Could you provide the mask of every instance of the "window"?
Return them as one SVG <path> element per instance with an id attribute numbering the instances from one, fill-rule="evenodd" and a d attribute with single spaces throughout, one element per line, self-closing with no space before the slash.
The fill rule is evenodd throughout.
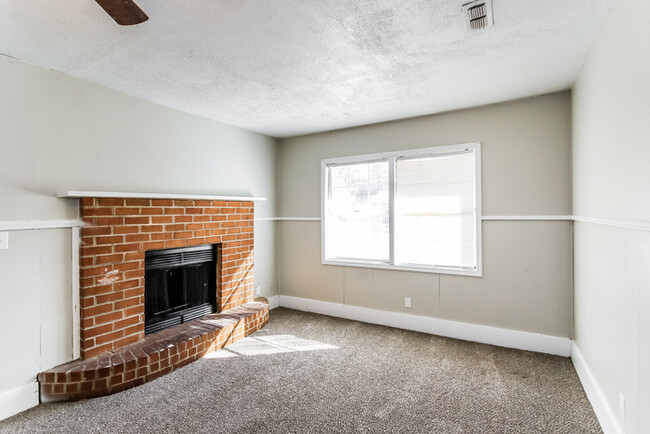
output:
<path id="1" fill-rule="evenodd" d="M 481 239 L 480 190 L 480 144 L 476 143 L 397 152 L 322 160 L 323 208 L 322 212 L 323 250 L 323 263 L 471 275 L 481 275 L 480 243 Z"/>

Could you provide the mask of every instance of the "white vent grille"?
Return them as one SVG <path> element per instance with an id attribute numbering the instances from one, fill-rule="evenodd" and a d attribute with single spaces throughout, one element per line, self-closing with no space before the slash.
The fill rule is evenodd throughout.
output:
<path id="1" fill-rule="evenodd" d="M 462 10 L 465 18 L 466 24 L 468 30 L 477 30 L 482 29 L 493 24 L 492 9 L 492 0 L 475 0 L 470 2 L 469 2 L 462 5 Z"/>

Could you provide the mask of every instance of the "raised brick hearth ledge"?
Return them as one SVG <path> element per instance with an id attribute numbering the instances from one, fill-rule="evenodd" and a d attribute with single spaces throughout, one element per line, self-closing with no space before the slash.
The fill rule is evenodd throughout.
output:
<path id="1" fill-rule="evenodd" d="M 268 300 L 261 297 L 254 301 L 221 313 L 212 314 L 147 336 L 141 341 L 86 360 L 79 360 L 60 365 L 38 375 L 41 402 L 67 401 L 108 395 L 140 385 L 173 371 L 250 334 L 267 324 L 269 316 Z"/>

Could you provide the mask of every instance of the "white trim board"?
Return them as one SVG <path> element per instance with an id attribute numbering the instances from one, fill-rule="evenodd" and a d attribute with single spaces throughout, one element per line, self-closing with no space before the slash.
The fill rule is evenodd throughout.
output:
<path id="1" fill-rule="evenodd" d="M 2 420 L 33 407 L 37 406 L 39 403 L 39 388 L 38 383 L 35 381 L 26 385 L 13 389 L 2 392 L 0 392 L 0 420 Z"/>
<path id="2" fill-rule="evenodd" d="M 484 221 L 571 221 L 573 216 L 567 215 L 517 215 L 515 216 L 483 216 L 482 219 Z"/>
<path id="3" fill-rule="evenodd" d="M 270 297 L 267 298 L 269 305 L 269 309 L 271 310 L 276 308 L 279 307 L 280 299 L 278 295 Z"/>
<path id="4" fill-rule="evenodd" d="M 176 199 L 199 200 L 211 200 L 254 201 L 266 201 L 266 198 L 262 197 L 240 196 L 207 195 L 187 194 L 165 193 L 144 193 L 122 192 L 77 191 L 70 190 L 58 194 L 57 197 L 62 198 L 131 198 L 154 199 Z"/>
<path id="5" fill-rule="evenodd" d="M 623 432 L 617 422 L 613 410 L 608 404 L 604 395 L 590 369 L 582 355 L 578 347 L 574 343 L 572 347 L 571 356 L 572 361 L 581 383 L 597 417 L 602 429 L 605 434 L 618 434 Z"/>
<path id="6" fill-rule="evenodd" d="M 253 220 L 258 221 L 321 221 L 321 217 L 270 217 L 266 218 L 256 218 Z"/>
<path id="7" fill-rule="evenodd" d="M 615 227 L 627 229 L 639 230 L 646 231 L 650 231 L 650 221 L 646 221 L 638 220 L 634 221 L 622 220 L 613 220 L 609 219 L 586 217 L 574 216 L 571 218 L 575 221 Z"/>
<path id="8" fill-rule="evenodd" d="M 572 341 L 568 338 L 550 336 L 536 333 L 526 332 L 428 317 L 347 305 L 303 298 L 280 295 L 280 306 L 298 310 L 311 312 L 374 324 L 382 325 L 425 333 L 498 346 L 545 353 L 567 357 L 571 356 Z"/>
<path id="9" fill-rule="evenodd" d="M 16 221 L 8 221 L 0 222 L 0 231 L 14 231 L 29 230 L 52 229 L 70 228 L 81 227 L 83 224 L 81 220 L 76 219 L 74 220 L 38 220 Z"/>

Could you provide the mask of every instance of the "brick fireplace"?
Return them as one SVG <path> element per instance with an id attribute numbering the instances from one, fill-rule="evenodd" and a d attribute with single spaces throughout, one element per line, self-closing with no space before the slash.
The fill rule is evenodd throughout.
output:
<path id="1" fill-rule="evenodd" d="M 253 201 L 245 201 L 86 197 L 80 199 L 80 212 L 84 225 L 81 230 L 80 271 L 80 312 L 81 358 L 86 359 L 144 340 L 145 308 L 145 252 L 151 250 L 212 244 L 217 248 L 216 306 L 218 313 L 253 301 L 254 294 L 253 283 Z"/>
<path id="2" fill-rule="evenodd" d="M 49 402 L 83 399 L 111 394 L 154 380 L 250 334 L 267 324 L 269 317 L 269 302 L 263 298 L 254 299 L 253 262 L 254 249 L 253 202 L 264 198 L 205 197 L 191 196 L 164 198 L 156 194 L 150 198 L 142 194 L 125 193 L 67 192 L 58 197 L 79 198 L 82 221 L 79 258 L 80 278 L 79 292 L 80 322 L 80 358 L 38 373 L 40 402 Z M 207 292 L 217 311 L 197 318 L 192 314 L 182 318 L 182 323 L 145 335 L 145 251 L 150 258 L 162 249 L 173 249 L 176 253 L 181 247 L 183 252 L 211 251 L 210 268 L 203 270 L 204 282 L 214 282 L 215 298 Z M 187 263 L 191 264 L 198 258 L 195 254 Z M 184 281 L 182 288 L 187 289 L 188 281 Z M 203 245 L 211 246 L 206 248 L 191 248 Z M 212 279 L 212 269 L 217 273 Z"/>

